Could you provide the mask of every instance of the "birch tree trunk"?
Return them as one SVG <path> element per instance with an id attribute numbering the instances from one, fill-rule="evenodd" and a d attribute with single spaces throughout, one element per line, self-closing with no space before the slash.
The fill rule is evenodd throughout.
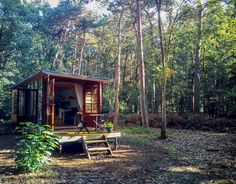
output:
<path id="1" fill-rule="evenodd" d="M 198 16 L 197 33 L 196 49 L 195 64 L 194 81 L 194 91 L 193 106 L 193 110 L 195 113 L 199 113 L 200 111 L 200 62 L 201 46 L 202 28 L 202 22 L 203 12 L 203 8 L 202 1 L 200 0 L 198 0 Z"/>
<path id="2" fill-rule="evenodd" d="M 140 108 L 142 120 L 142 125 L 146 127 L 149 127 L 148 118 L 148 114 L 146 98 L 146 90 L 145 71 L 145 66 L 143 56 L 143 48 L 142 31 L 141 14 L 141 10 L 139 0 L 136 0 L 136 24 L 137 24 L 136 28 L 136 32 L 137 50 L 137 56 L 139 76 L 139 82 L 140 100 Z"/>
<path id="3" fill-rule="evenodd" d="M 119 114 L 119 102 L 120 86 L 121 76 L 120 76 L 121 71 L 120 67 L 121 63 L 121 21 L 123 13 L 122 11 L 120 14 L 120 15 L 117 26 L 117 57 L 115 69 L 115 91 L 114 108 L 114 124 L 116 128 L 118 126 Z"/>

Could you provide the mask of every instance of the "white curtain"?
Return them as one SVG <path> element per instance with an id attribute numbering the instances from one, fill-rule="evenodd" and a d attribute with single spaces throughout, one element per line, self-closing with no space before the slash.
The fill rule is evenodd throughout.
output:
<path id="1" fill-rule="evenodd" d="M 83 86 L 80 84 L 74 84 L 76 94 L 77 100 L 78 103 L 81 111 L 83 110 Z"/>

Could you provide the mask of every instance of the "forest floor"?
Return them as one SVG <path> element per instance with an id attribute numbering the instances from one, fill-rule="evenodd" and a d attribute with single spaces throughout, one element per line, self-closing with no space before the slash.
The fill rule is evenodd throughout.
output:
<path id="1" fill-rule="evenodd" d="M 144 131 L 140 129 L 129 129 L 124 131 L 123 135 L 120 141 L 119 149 L 115 151 L 113 156 L 109 156 L 100 154 L 92 157 L 92 160 L 85 159 L 84 156 L 79 154 L 79 150 L 71 150 L 72 145 L 66 147 L 61 155 L 55 154 L 50 167 L 45 172 L 34 174 L 18 174 L 14 165 L 14 157 L 15 137 L 12 135 L 0 136 L 0 184 L 21 183 L 30 183 L 34 184 L 47 183 L 68 184 L 72 183 L 79 184 L 105 183 L 109 184 L 118 183 L 122 183 L 133 184 L 138 183 L 142 184 L 147 183 L 178 183 L 182 184 L 187 183 L 217 183 L 221 184 L 226 183 L 236 183 L 236 143 L 236 138 L 235 134 L 219 133 L 206 132 L 182 130 L 176 130 L 172 129 L 168 131 L 169 137 L 165 140 L 158 139 L 159 132 L 154 129 L 150 131 Z"/>

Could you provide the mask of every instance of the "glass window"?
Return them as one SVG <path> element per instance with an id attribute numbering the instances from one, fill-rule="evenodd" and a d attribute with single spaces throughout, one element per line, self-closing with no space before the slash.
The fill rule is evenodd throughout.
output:
<path id="1" fill-rule="evenodd" d="M 85 113 L 98 113 L 98 86 L 96 85 L 91 85 L 90 87 L 89 85 L 85 91 Z"/>

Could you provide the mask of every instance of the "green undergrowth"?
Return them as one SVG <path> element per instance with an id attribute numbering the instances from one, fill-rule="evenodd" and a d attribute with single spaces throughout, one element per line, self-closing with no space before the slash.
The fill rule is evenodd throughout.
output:
<path id="1" fill-rule="evenodd" d="M 124 129 L 123 132 L 125 133 L 134 135 L 135 134 L 143 135 L 147 135 L 151 133 L 152 135 L 154 131 L 152 129 L 144 127 L 135 127 L 133 128 Z"/>
<path id="2" fill-rule="evenodd" d="M 130 144 L 135 145 L 147 147 L 149 147 L 153 145 L 151 141 L 160 137 L 160 129 L 149 128 L 143 127 L 132 127 L 134 128 L 123 129 L 122 132 L 123 136 L 123 141 Z M 170 129 L 169 131 L 168 129 L 167 134 L 170 135 L 171 133 Z"/>
<path id="3" fill-rule="evenodd" d="M 42 169 L 47 169 L 48 165 L 51 160 L 52 153 L 55 149 L 59 147 L 58 139 L 59 138 L 50 132 L 50 127 L 46 125 L 40 125 L 29 122 L 23 122 L 25 123 L 20 123 L 21 126 L 18 131 L 22 134 L 22 138 L 17 144 L 15 152 L 16 153 L 15 158 L 16 168 L 21 172 L 36 172 L 44 170 Z"/>
<path id="4" fill-rule="evenodd" d="M 178 161 L 179 159 L 179 153 L 178 149 L 174 146 L 172 146 L 168 148 L 167 151 L 170 157 L 175 160 Z"/>
<path id="5" fill-rule="evenodd" d="M 141 135 L 150 137 L 154 137 L 156 138 L 160 137 L 160 129 L 151 128 L 141 127 L 135 127 L 131 128 L 123 129 L 122 132 L 123 133 L 131 135 Z M 170 129 L 168 129 L 167 132 L 167 136 L 170 136 L 172 134 L 172 130 Z"/>

